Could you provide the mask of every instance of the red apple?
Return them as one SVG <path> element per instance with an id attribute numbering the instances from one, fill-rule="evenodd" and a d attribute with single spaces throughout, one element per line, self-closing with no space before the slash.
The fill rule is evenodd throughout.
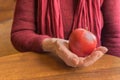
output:
<path id="1" fill-rule="evenodd" d="M 71 34 L 69 38 L 69 47 L 71 51 L 80 57 L 84 57 L 90 55 L 95 48 L 96 48 L 97 44 L 97 40 L 95 35 L 89 31 L 88 31 L 84 29 L 78 28 L 79 29 L 75 29 Z"/>

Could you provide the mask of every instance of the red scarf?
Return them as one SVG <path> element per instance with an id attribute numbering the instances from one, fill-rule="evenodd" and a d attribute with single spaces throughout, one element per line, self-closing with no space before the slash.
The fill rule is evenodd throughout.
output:
<path id="1" fill-rule="evenodd" d="M 78 4 L 76 10 L 75 9 L 74 19 L 72 27 L 73 29 L 78 28 L 83 28 L 87 29 L 92 32 L 96 35 L 99 42 L 97 43 L 100 43 L 101 30 L 103 25 L 103 22 L 100 8 L 102 3 L 101 1 L 103 0 L 78 0 Z M 39 11 L 38 12 L 39 15 L 38 16 L 39 18 L 38 19 L 39 25 L 37 26 L 41 26 L 39 30 L 41 30 L 38 32 L 42 32 L 39 34 L 46 34 L 50 36 L 60 38 L 64 38 L 64 34 L 63 30 L 64 31 L 62 19 L 61 8 L 60 4 L 60 0 L 38 0 L 39 5 L 38 8 Z"/>

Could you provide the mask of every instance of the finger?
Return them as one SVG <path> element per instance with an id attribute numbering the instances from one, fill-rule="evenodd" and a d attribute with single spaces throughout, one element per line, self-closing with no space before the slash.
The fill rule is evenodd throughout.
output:
<path id="1" fill-rule="evenodd" d="M 70 42 L 66 41 L 63 43 L 64 47 L 67 47 L 65 48 L 69 49 L 69 43 Z"/>
<path id="2" fill-rule="evenodd" d="M 77 66 L 78 67 L 83 67 L 85 58 L 83 57 L 79 57 L 79 62 Z"/>
<path id="3" fill-rule="evenodd" d="M 100 51 L 104 53 L 106 53 L 108 50 L 106 47 L 102 46 L 99 47 L 94 50 L 96 51 Z"/>
<path id="4" fill-rule="evenodd" d="M 83 66 L 88 66 L 93 64 L 94 63 L 104 55 L 104 53 L 100 51 L 96 51 L 92 53 L 92 54 L 85 58 L 85 60 L 83 62 Z"/>
<path id="5" fill-rule="evenodd" d="M 74 54 L 67 48 L 65 48 L 67 47 L 62 44 L 58 42 L 57 41 L 58 47 L 59 50 L 57 52 L 59 57 L 63 60 L 64 60 L 65 63 L 69 66 L 76 67 L 79 62 L 79 60 L 78 56 Z"/>
<path id="6" fill-rule="evenodd" d="M 92 52 L 92 54 L 85 58 L 83 58 L 81 57 L 79 61 L 79 66 L 88 66 L 94 63 L 95 62 L 105 54 L 103 53 L 105 53 L 109 50 L 105 47 L 101 46 L 97 48 Z"/>
<path id="7" fill-rule="evenodd" d="M 76 67 L 77 66 L 79 62 L 79 58 L 74 54 L 68 51 L 66 51 L 68 50 L 64 48 L 63 50 L 62 47 L 60 51 L 62 52 L 59 53 L 59 57 L 63 60 L 64 60 L 65 63 L 69 66 Z"/>

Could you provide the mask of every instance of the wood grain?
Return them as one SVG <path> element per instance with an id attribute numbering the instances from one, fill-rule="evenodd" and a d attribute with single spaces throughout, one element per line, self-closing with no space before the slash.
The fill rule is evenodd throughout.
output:
<path id="1" fill-rule="evenodd" d="M 6 21 L 2 23 L 0 23 L 0 56 L 4 56 L 14 54 L 16 54 L 18 51 L 14 49 L 14 47 L 12 45 L 10 38 L 11 31 L 12 23 L 12 19 L 7 21 Z"/>
<path id="2" fill-rule="evenodd" d="M 6 21 L 6 20 L 14 18 L 13 17 L 15 5 L 16 0 L 0 0 L 0 22 Z"/>
<path id="3" fill-rule="evenodd" d="M 8 10 L 10 11 L 0 11 L 0 22 L 3 22 L 9 20 L 13 18 L 14 12 L 13 10 Z"/>
<path id="4" fill-rule="evenodd" d="M 94 64 L 91 66 L 84 68 L 72 68 L 65 65 L 62 60 L 57 57 L 56 56 L 49 53 L 47 54 L 38 54 L 30 52 L 26 53 L 21 53 L 14 55 L 3 57 L 0 58 L 0 80 L 35 80 L 74 80 L 72 79 L 77 80 L 119 80 L 120 76 L 120 59 L 116 57 L 108 55 L 106 55 L 99 60 Z"/>

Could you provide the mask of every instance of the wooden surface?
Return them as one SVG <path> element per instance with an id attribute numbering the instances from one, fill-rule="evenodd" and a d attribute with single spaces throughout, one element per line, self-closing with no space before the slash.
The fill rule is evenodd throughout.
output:
<path id="1" fill-rule="evenodd" d="M 14 17 L 13 16 L 15 5 L 15 1 L 17 0 L 0 0 L 0 22 L 2 22 L 10 19 Z"/>
<path id="2" fill-rule="evenodd" d="M 12 24 L 12 19 L 1 23 L 0 24 L 0 56 L 4 56 L 14 54 L 16 54 L 18 51 L 14 49 L 14 46 L 13 48 L 12 44 L 10 40 L 10 36 Z"/>
<path id="3" fill-rule="evenodd" d="M 114 57 L 115 56 L 106 55 L 103 57 L 93 65 L 85 68 L 72 68 L 65 65 L 62 60 L 57 57 L 54 55 L 47 53 L 49 54 L 38 54 L 30 52 L 26 53 L 21 53 L 9 56 L 1 57 L 0 60 L 0 80 L 120 80 L 120 58 Z"/>
<path id="4" fill-rule="evenodd" d="M 14 49 L 14 48 L 11 43 L 10 38 L 11 29 L 12 25 L 12 21 L 14 13 L 15 6 L 16 0 L 0 0 L 0 57 L 3 56 L 14 54 L 16 54 L 18 51 Z"/>

